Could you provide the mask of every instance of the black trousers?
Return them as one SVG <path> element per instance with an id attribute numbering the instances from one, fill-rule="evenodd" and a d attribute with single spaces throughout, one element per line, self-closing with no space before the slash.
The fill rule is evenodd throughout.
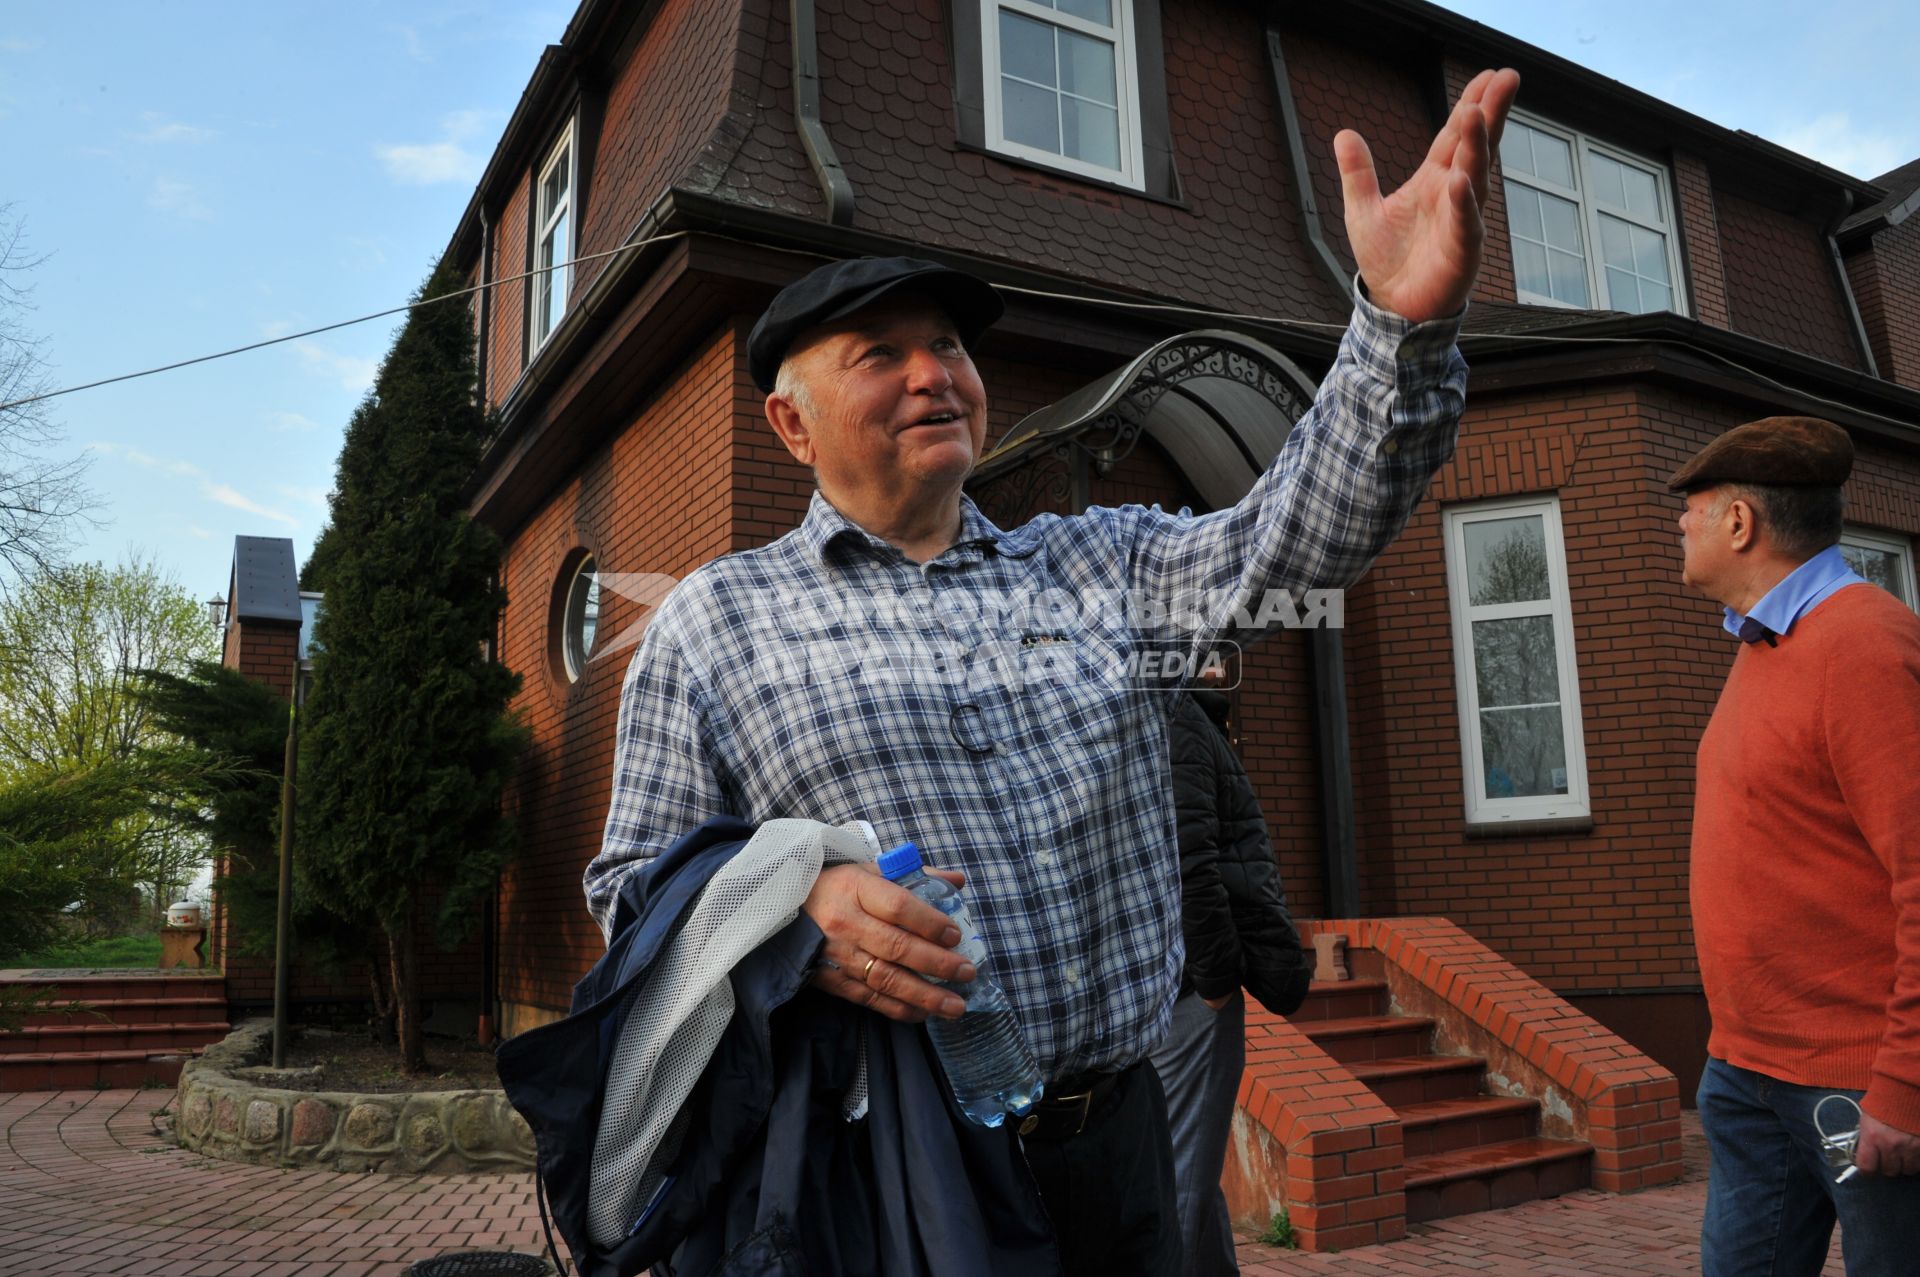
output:
<path id="1" fill-rule="evenodd" d="M 1174 1171 L 1165 1098 L 1155 1071 L 1143 1063 L 1127 1071 L 1100 1105 L 1090 1113 L 1084 1131 L 1057 1139 L 1026 1138 L 1022 1148 L 1056 1232 L 1066 1277 L 1168 1277 L 1181 1271 L 1180 1237 Z"/>

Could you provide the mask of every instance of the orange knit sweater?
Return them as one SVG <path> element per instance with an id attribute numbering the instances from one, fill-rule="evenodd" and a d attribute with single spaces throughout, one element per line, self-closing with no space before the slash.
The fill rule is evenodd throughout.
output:
<path id="1" fill-rule="evenodd" d="M 1743 644 L 1700 745 L 1692 841 L 1692 909 L 1702 977 L 1712 1016 L 1711 1055 L 1796 1084 L 1867 1090 L 1866 1111 L 1903 1131 L 1920 1132 L 1920 618 L 1876 586 L 1843 587 L 1804 616 L 1776 645 Z"/>

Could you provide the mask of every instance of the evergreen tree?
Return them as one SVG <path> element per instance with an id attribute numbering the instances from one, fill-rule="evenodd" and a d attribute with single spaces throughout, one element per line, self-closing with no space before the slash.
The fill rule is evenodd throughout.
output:
<path id="1" fill-rule="evenodd" d="M 314 634 L 314 678 L 302 728 L 297 860 L 331 898 L 376 922 L 385 936 L 403 1061 L 412 1072 L 425 1067 L 418 1012 L 418 920 L 425 902 L 438 901 L 437 938 L 448 946 L 465 937 L 514 844 L 499 798 L 525 734 L 506 711 L 519 678 L 482 655 L 505 599 L 495 579 L 500 550 L 497 536 L 469 518 L 464 492 L 489 433 L 489 419 L 473 398 L 476 352 L 466 307 L 442 303 L 413 310 L 381 368 L 373 390 L 353 415 L 341 453 L 331 510 L 324 604 Z M 440 267 L 422 288 L 423 301 L 461 287 L 454 271 Z"/>
<path id="2" fill-rule="evenodd" d="M 209 844 L 227 860 L 212 884 L 230 923 L 230 942 L 238 952 L 269 957 L 274 951 L 278 890 L 278 838 L 285 742 L 290 708 L 287 699 L 266 685 L 212 661 L 198 661 L 184 674 L 145 670 L 135 693 L 145 704 L 155 725 L 199 754 L 210 765 L 224 763 L 232 767 L 219 783 L 195 801 L 181 804 L 176 818 L 203 831 Z M 293 936 L 302 964 L 337 971 L 365 955 L 365 932 L 327 908 L 296 855 L 293 906 Z M 376 989 L 376 1004 L 385 1005 L 390 990 Z"/>

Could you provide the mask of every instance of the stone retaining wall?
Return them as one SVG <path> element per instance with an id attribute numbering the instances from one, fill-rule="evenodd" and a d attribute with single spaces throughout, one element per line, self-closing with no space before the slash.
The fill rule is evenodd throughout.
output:
<path id="1" fill-rule="evenodd" d="M 288 1073 L 263 1067 L 271 1054 L 271 1022 L 260 1020 L 244 1023 L 183 1068 L 175 1102 L 174 1134 L 182 1146 L 223 1159 L 289 1167 L 314 1167 L 349 1172 L 446 1172 L 531 1170 L 535 1161 L 531 1131 L 498 1089 L 388 1094 L 363 1094 L 294 1090 L 272 1084 Z"/>

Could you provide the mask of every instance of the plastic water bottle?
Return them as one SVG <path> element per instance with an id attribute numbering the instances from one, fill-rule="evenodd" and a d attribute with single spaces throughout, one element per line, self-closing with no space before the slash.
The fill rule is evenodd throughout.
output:
<path id="1" fill-rule="evenodd" d="M 959 1020 L 929 1019 L 926 1025 L 960 1108 L 971 1121 L 990 1128 L 1000 1126 L 1008 1113 L 1025 1114 L 1043 1094 L 1043 1081 L 1010 1003 L 988 970 L 986 947 L 972 922 L 961 893 L 946 881 L 925 875 L 918 846 L 908 841 L 882 854 L 878 863 L 881 873 L 947 915 L 962 935 L 957 950 L 976 968 L 976 978 L 970 983 L 925 978 L 959 995 L 967 1004 Z"/>

